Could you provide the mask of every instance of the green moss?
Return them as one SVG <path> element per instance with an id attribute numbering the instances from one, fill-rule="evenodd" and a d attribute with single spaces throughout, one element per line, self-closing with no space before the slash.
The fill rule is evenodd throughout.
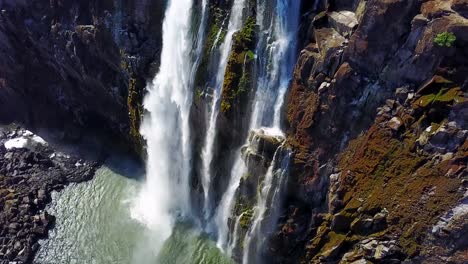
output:
<path id="1" fill-rule="evenodd" d="M 203 92 L 200 90 L 202 89 L 196 88 L 195 89 L 195 97 L 198 102 L 202 97 L 203 95 Z"/>
<path id="2" fill-rule="evenodd" d="M 121 59 L 120 67 L 122 71 L 125 78 L 128 78 L 127 89 L 127 105 L 129 121 L 129 137 L 132 141 L 133 145 L 132 147 L 135 152 L 143 156 L 143 140 L 140 134 L 139 129 L 143 115 L 143 109 L 142 104 L 143 96 L 142 92 L 144 83 L 135 77 L 137 74 L 133 72 L 132 68 L 128 61 L 128 56 L 121 48 L 119 51 Z"/>
<path id="3" fill-rule="evenodd" d="M 449 32 L 445 32 L 438 34 L 434 39 L 434 43 L 441 47 L 450 47 L 453 45 L 457 38 L 456 37 L 453 33 Z"/>
<path id="4" fill-rule="evenodd" d="M 255 26 L 256 22 L 255 17 L 251 16 L 252 17 L 248 17 L 243 27 L 238 33 L 234 35 L 234 41 L 239 44 L 244 44 L 242 45 L 243 47 L 244 49 L 250 47 L 255 41 Z M 241 46 L 241 45 L 238 45 L 238 47 Z"/>
<path id="5" fill-rule="evenodd" d="M 253 219 L 254 210 L 253 209 L 249 209 L 247 210 L 246 210 L 240 215 L 239 224 L 242 228 L 246 229 L 249 228 L 251 223 Z"/>
<path id="6" fill-rule="evenodd" d="M 252 50 L 255 48 L 255 17 L 248 17 L 242 29 L 234 34 L 232 48 L 230 56 L 229 56 L 223 83 L 221 109 L 224 114 L 232 110 L 232 106 L 236 103 L 242 104 L 243 99 L 250 89 L 253 83 L 252 73 L 255 56 Z"/>
<path id="7" fill-rule="evenodd" d="M 389 227 L 381 233 L 387 233 L 396 234 L 400 237 L 399 242 L 406 254 L 410 256 L 417 253 L 419 249 L 417 245 L 425 235 L 427 229 L 437 221 L 437 216 L 443 213 L 448 208 L 452 207 L 458 200 L 460 195 L 455 192 L 460 180 L 448 178 L 444 176 L 449 167 L 445 164 L 432 162 L 429 155 L 418 151 L 414 146 L 417 138 L 419 138 L 420 124 L 423 120 L 420 119 L 410 126 L 402 138 L 395 138 L 393 133 L 387 129 L 383 129 L 377 124 L 371 127 L 366 134 L 351 142 L 346 153 L 342 155 L 340 166 L 343 172 L 348 172 L 342 178 L 341 187 L 344 191 L 343 198 L 347 208 L 354 208 L 358 206 L 357 199 L 363 201 L 359 213 L 372 215 L 384 208 L 390 212 L 388 220 Z M 429 188 L 435 188 L 438 193 L 421 203 L 421 197 Z M 432 124 L 436 127 L 441 124 Z"/>
<path id="8" fill-rule="evenodd" d="M 134 149 L 136 152 L 141 154 L 143 146 L 142 139 L 139 130 L 143 114 L 142 104 L 141 106 L 142 95 L 138 92 L 137 87 L 137 81 L 134 77 L 129 78 L 128 89 L 127 105 L 129 117 L 130 131 L 129 130 L 130 137 L 134 142 Z"/>
<path id="9" fill-rule="evenodd" d="M 244 179 L 248 179 L 252 177 L 252 174 L 249 172 L 245 172 L 247 173 L 243 174 L 242 178 Z"/>
<path id="10" fill-rule="evenodd" d="M 221 103 L 221 111 L 224 113 L 228 112 L 231 108 L 231 104 L 225 100 L 224 99 Z"/>
<path id="11" fill-rule="evenodd" d="M 430 105 L 432 105 L 436 103 L 448 103 L 452 102 L 459 103 L 464 101 L 463 94 L 463 93 L 459 87 L 451 88 L 451 89 L 445 88 L 441 89 L 437 94 L 430 94 L 422 96 L 417 102 L 417 104 L 421 107 L 426 107 Z"/>
<path id="12" fill-rule="evenodd" d="M 329 232 L 327 236 L 327 240 L 326 244 L 322 247 L 321 254 L 319 255 L 327 257 L 331 255 L 333 251 L 334 251 L 340 248 L 346 240 L 346 235 L 336 233 L 332 231 L 333 232 Z"/>

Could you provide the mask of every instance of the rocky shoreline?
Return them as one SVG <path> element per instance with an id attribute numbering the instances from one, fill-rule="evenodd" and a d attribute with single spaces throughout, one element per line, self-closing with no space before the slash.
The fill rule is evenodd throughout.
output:
<path id="1" fill-rule="evenodd" d="M 0 127 L 0 263 L 14 263 L 19 264 L 32 263 L 34 255 L 39 247 L 38 240 L 47 237 L 49 231 L 54 225 L 54 216 L 48 214 L 45 209 L 51 198 L 51 192 L 61 190 L 68 184 L 86 181 L 92 178 L 99 163 L 95 161 L 86 161 L 78 157 L 58 151 L 38 136 L 29 131 L 14 125 Z"/>

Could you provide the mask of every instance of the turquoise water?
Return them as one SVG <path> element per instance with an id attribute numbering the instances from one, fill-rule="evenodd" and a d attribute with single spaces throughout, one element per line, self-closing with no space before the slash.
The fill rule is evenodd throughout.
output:
<path id="1" fill-rule="evenodd" d="M 158 256 L 152 247 L 152 233 L 146 227 L 130 217 L 130 211 L 134 197 L 142 184 L 134 178 L 141 176 L 134 172 L 130 163 L 126 170 L 117 170 L 104 166 L 98 170 L 94 179 L 88 182 L 69 186 L 59 193 L 54 193 L 52 201 L 48 208 L 49 212 L 57 217 L 55 228 L 50 231 L 49 239 L 40 241 L 41 247 L 34 262 L 46 264 L 124 264 L 128 263 L 139 264 L 204 263 L 209 264 L 213 263 L 228 264 L 231 260 L 222 254 L 213 241 L 187 224 L 178 224 L 170 238 L 166 241 Z M 125 164 L 120 163 L 119 167 L 125 167 Z"/>

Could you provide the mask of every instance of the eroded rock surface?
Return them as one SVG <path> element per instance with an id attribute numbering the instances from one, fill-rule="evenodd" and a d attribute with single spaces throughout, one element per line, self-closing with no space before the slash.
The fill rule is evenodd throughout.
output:
<path id="1" fill-rule="evenodd" d="M 39 248 L 38 240 L 47 237 L 48 231 L 54 225 L 54 217 L 45 210 L 46 205 L 51 199 L 50 195 L 52 191 L 62 189 L 66 185 L 73 182 L 80 182 L 90 179 L 94 174 L 97 164 L 93 161 L 86 161 L 80 158 L 56 151 L 46 142 L 39 137 L 26 130 L 12 125 L 0 128 L 0 263 L 31 263 L 34 254 Z"/>
<path id="2" fill-rule="evenodd" d="M 278 257 L 277 263 L 386 263 L 417 262 L 438 263 L 442 262 L 465 263 L 467 246 L 453 230 L 465 234 L 466 220 L 450 220 L 458 211 L 463 218 L 467 176 L 466 98 L 468 70 L 465 66 L 468 25 L 465 12 L 458 1 L 437 1 L 370 0 L 366 1 L 322 1 L 308 12 L 308 32 L 310 41 L 300 53 L 294 74 L 287 106 L 289 128 L 287 142 L 294 152 L 287 202 L 277 233 L 270 242 L 272 255 Z M 437 35 L 446 32 L 452 32 L 457 39 L 450 45 L 440 46 L 433 41 Z M 438 226 L 447 226 L 448 230 L 437 243 Z"/>
<path id="3" fill-rule="evenodd" d="M 158 65 L 159 52 L 161 45 L 161 29 L 164 7 L 163 1 L 54 1 L 0 1 L 0 41 L 2 48 L 0 52 L 0 121 L 5 124 L 12 122 L 19 122 L 35 130 L 45 128 L 54 133 L 58 139 L 76 141 L 87 135 L 97 136 L 101 142 L 108 142 L 107 146 L 122 147 L 137 152 L 141 152 L 142 142 L 138 131 L 141 117 L 143 113 L 141 105 L 147 78 L 153 75 Z"/>

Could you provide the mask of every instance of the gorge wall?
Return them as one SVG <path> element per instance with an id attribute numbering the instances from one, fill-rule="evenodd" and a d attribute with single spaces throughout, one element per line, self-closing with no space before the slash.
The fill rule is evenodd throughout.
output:
<path id="1" fill-rule="evenodd" d="M 347 263 L 398 263 L 405 261 L 412 263 L 462 263 L 466 261 L 467 245 L 463 238 L 467 231 L 466 207 L 467 85 L 466 51 L 468 26 L 466 1 L 319 1 L 316 9 L 311 9 L 302 27 L 307 29 L 305 47 L 301 52 L 294 74 L 287 105 L 288 141 L 294 152 L 293 164 L 291 169 L 288 196 L 281 222 L 271 244 L 271 254 L 285 256 L 278 262 Z M 451 45 L 439 45 L 433 40 L 442 32 L 453 32 L 457 40 Z M 450 208 L 460 209 L 458 213 L 449 212 Z"/>
<path id="2" fill-rule="evenodd" d="M 188 118 L 190 152 L 182 158 L 187 164 L 189 195 L 184 193 L 199 224 L 238 263 L 259 263 L 263 260 L 273 263 L 461 263 L 467 262 L 468 206 L 468 109 L 466 100 L 468 83 L 468 2 L 463 0 L 322 0 L 295 2 L 289 1 L 212 0 L 192 2 L 191 28 L 187 29 L 194 49 L 183 54 L 187 58 L 183 79 L 189 83 L 189 98 L 180 102 L 189 103 Z M 0 1 L 0 118 L 2 122 L 19 122 L 34 130 L 46 129 L 59 132 L 59 138 L 76 141 L 87 134 L 142 154 L 145 143 L 140 134 L 146 82 L 158 72 L 162 41 L 162 24 L 166 1 Z M 159 98 L 159 103 L 169 103 L 173 115 L 179 117 L 181 107 Z M 164 131 L 160 131 L 160 140 L 168 150 L 179 142 L 166 142 Z M 179 122 L 171 123 L 171 136 L 178 134 Z M 287 93 L 281 94 L 282 81 L 287 83 Z M 166 86 L 168 99 L 175 92 Z M 294 36 L 278 36 L 281 30 Z M 178 171 L 168 165 L 167 172 Z M 152 149 L 161 150 L 162 143 Z"/>
<path id="3" fill-rule="evenodd" d="M 71 0 L 47 1 L 0 1 L 0 38 L 1 42 L 0 77 L 0 119 L 3 123 L 16 122 L 24 124 L 37 131 L 43 129 L 47 131 L 47 135 L 54 135 L 57 139 L 75 142 L 87 135 L 97 136 L 100 142 L 107 141 L 107 145 L 119 146 L 137 153 L 142 153 L 142 141 L 138 131 L 142 114 L 141 104 L 147 79 L 153 76 L 158 66 L 159 55 L 161 44 L 161 27 L 165 1 L 75 1 Z"/>

